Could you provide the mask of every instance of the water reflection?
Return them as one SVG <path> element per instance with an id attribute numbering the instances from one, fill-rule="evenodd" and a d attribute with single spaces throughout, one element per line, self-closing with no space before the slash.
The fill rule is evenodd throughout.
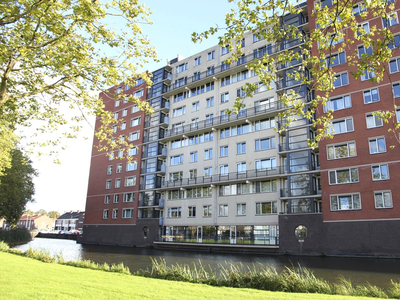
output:
<path id="1" fill-rule="evenodd" d="M 151 257 L 157 258 L 163 257 L 169 265 L 177 263 L 184 264 L 191 264 L 201 259 L 204 266 L 210 265 L 215 267 L 219 262 L 230 261 L 234 263 L 241 262 L 245 265 L 251 265 L 254 263 L 260 263 L 273 266 L 279 271 L 283 270 L 286 266 L 288 267 L 300 265 L 314 271 L 316 276 L 327 280 L 334 283 L 338 277 L 342 276 L 351 280 L 353 284 L 370 283 L 386 289 L 389 285 L 391 279 L 400 281 L 400 259 L 394 259 L 346 258 L 326 257 L 289 256 L 242 254 L 237 254 L 194 252 L 173 251 L 142 248 L 135 248 L 76 244 L 76 241 L 39 238 L 37 238 L 27 244 L 16 247 L 26 251 L 31 247 L 35 249 L 46 249 L 53 255 L 62 252 L 63 257 L 67 260 L 75 260 L 79 259 L 90 260 L 99 263 L 117 264 L 122 263 L 130 268 L 131 272 L 150 267 L 151 263 Z"/>

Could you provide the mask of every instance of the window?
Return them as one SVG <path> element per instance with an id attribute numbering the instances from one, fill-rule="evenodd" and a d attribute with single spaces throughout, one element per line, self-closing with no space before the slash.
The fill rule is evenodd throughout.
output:
<path id="1" fill-rule="evenodd" d="M 132 106 L 131 111 L 132 114 L 140 111 L 140 108 L 136 105 L 138 104 L 136 104 Z"/>
<path id="2" fill-rule="evenodd" d="M 131 119 L 130 127 L 131 125 L 131 127 L 138 126 L 140 124 L 141 120 L 141 118 L 139 117 L 137 118 Z"/>
<path id="3" fill-rule="evenodd" d="M 199 109 L 199 101 L 192 103 L 192 111 L 198 111 Z"/>
<path id="4" fill-rule="evenodd" d="M 129 102 L 128 99 L 129 101 L 129 96 L 127 95 L 126 94 L 123 100 L 123 104 L 125 104 Z"/>
<path id="5" fill-rule="evenodd" d="M 189 206 L 188 209 L 188 217 L 196 217 L 196 206 Z"/>
<path id="6" fill-rule="evenodd" d="M 230 76 L 226 76 L 226 77 L 221 79 L 221 87 L 225 86 L 230 84 Z"/>
<path id="7" fill-rule="evenodd" d="M 127 208 L 123 209 L 122 219 L 123 218 L 133 218 L 133 208 Z"/>
<path id="8" fill-rule="evenodd" d="M 116 179 L 115 182 L 115 188 L 120 188 L 121 180 L 122 179 Z"/>
<path id="9" fill-rule="evenodd" d="M 126 122 L 125 121 L 121 123 L 121 130 L 125 130 L 126 128 Z"/>
<path id="10" fill-rule="evenodd" d="M 262 46 L 264 47 L 261 47 L 257 49 L 253 50 L 253 55 L 254 59 L 261 58 L 267 53 L 267 46 Z M 271 45 L 267 45 L 269 46 L 268 49 L 268 53 L 271 54 L 272 52 L 272 50 Z"/>
<path id="11" fill-rule="evenodd" d="M 360 16 L 361 13 L 366 11 L 366 8 L 364 4 L 363 3 L 359 3 L 355 5 L 354 5 L 352 9 L 354 16 Z"/>
<path id="12" fill-rule="evenodd" d="M 347 71 L 346 73 L 342 73 L 334 76 L 334 80 L 333 84 L 335 88 L 341 87 L 342 86 L 347 85 L 349 84 L 348 77 Z"/>
<path id="13" fill-rule="evenodd" d="M 198 158 L 198 153 L 197 151 L 195 152 L 191 152 L 190 155 L 190 162 L 197 162 Z"/>
<path id="14" fill-rule="evenodd" d="M 144 92 L 144 90 L 140 90 L 133 93 L 134 98 L 135 97 L 139 98 L 143 96 Z"/>
<path id="15" fill-rule="evenodd" d="M 206 149 L 204 155 L 204 160 L 208 160 L 213 158 L 213 149 Z"/>
<path id="16" fill-rule="evenodd" d="M 212 175 L 212 167 L 206 167 L 208 168 L 204 168 L 204 177 L 211 177 Z"/>
<path id="17" fill-rule="evenodd" d="M 264 39 L 264 37 L 262 33 L 258 32 L 258 33 L 253 34 L 253 43 L 257 42 Z"/>
<path id="18" fill-rule="evenodd" d="M 121 173 L 122 169 L 122 164 L 117 164 L 116 171 L 116 173 Z"/>
<path id="19" fill-rule="evenodd" d="M 140 133 L 139 131 L 135 132 L 131 132 L 129 135 L 129 141 L 134 141 L 139 139 Z"/>
<path id="20" fill-rule="evenodd" d="M 201 64 L 201 56 L 194 59 L 194 66 L 197 66 Z"/>
<path id="21" fill-rule="evenodd" d="M 351 194 L 347 195 L 331 195 L 330 198 L 331 207 L 331 211 L 352 210 L 361 209 L 361 204 L 360 195 L 358 194 Z"/>
<path id="22" fill-rule="evenodd" d="M 398 34 L 399 35 L 395 35 L 393 40 L 390 41 L 388 45 L 389 48 L 392 49 L 399 47 L 400 47 L 400 35 Z"/>
<path id="23" fill-rule="evenodd" d="M 169 207 L 168 210 L 168 218 L 176 218 L 181 217 L 181 207 Z"/>
<path id="24" fill-rule="evenodd" d="M 269 137 L 271 138 L 260 139 L 255 141 L 255 150 L 257 151 L 262 150 L 266 150 L 270 149 L 275 148 L 275 137 Z"/>
<path id="25" fill-rule="evenodd" d="M 131 147 L 133 148 L 128 148 L 129 150 L 127 155 L 130 156 L 137 155 L 138 153 L 138 147 Z"/>
<path id="26" fill-rule="evenodd" d="M 358 26 L 357 34 L 358 36 L 363 35 L 367 33 L 370 33 L 369 24 L 368 22 L 360 24 Z"/>
<path id="27" fill-rule="evenodd" d="M 196 178 L 197 176 L 197 169 L 191 169 L 193 170 L 189 170 L 189 179 L 192 180 Z"/>
<path id="28" fill-rule="evenodd" d="M 246 173 L 246 162 L 240 162 L 242 163 L 237 163 L 237 173 L 239 174 Z"/>
<path id="29" fill-rule="evenodd" d="M 225 54 L 229 53 L 229 45 L 225 45 L 227 46 L 221 47 L 221 55 L 225 55 Z"/>
<path id="30" fill-rule="evenodd" d="M 113 203 L 119 203 L 119 194 L 115 194 L 114 196 Z"/>
<path id="31" fill-rule="evenodd" d="M 215 57 L 215 51 L 210 51 L 212 52 L 208 52 L 207 59 L 208 57 L 208 61 L 214 59 Z"/>
<path id="32" fill-rule="evenodd" d="M 238 204 L 237 205 L 237 216 L 245 216 L 246 214 L 246 204 L 244 203 L 240 203 Z"/>
<path id="33" fill-rule="evenodd" d="M 110 195 L 105 195 L 104 205 L 105 204 L 109 204 L 110 200 Z"/>
<path id="34" fill-rule="evenodd" d="M 186 106 L 184 106 L 174 109 L 173 110 L 173 117 L 176 117 L 181 116 L 185 114 L 186 114 Z"/>
<path id="35" fill-rule="evenodd" d="M 383 124 L 382 119 L 381 119 L 376 115 L 375 115 L 372 113 L 368 113 L 367 115 L 366 113 L 366 118 L 367 128 L 371 128 L 383 126 Z"/>
<path id="36" fill-rule="evenodd" d="M 330 56 L 326 57 L 325 62 L 325 64 L 327 68 L 336 66 L 337 65 L 342 64 L 346 62 L 346 56 L 344 50 L 343 52 L 337 53 Z"/>
<path id="37" fill-rule="evenodd" d="M 241 142 L 243 143 L 238 143 L 237 146 L 237 154 L 245 154 L 246 152 L 246 142 Z"/>
<path id="38" fill-rule="evenodd" d="M 367 48 L 363 45 L 359 45 L 361 46 L 358 46 L 358 56 L 360 59 L 366 56 L 372 55 L 373 53 L 372 48 L 371 46 Z"/>
<path id="39" fill-rule="evenodd" d="M 349 142 L 343 144 L 331 145 L 327 147 L 327 152 L 328 160 L 344 158 L 356 156 L 356 146 L 355 142 Z"/>
<path id="40" fill-rule="evenodd" d="M 112 216 L 113 219 L 116 219 L 118 216 L 118 209 L 113 209 Z"/>
<path id="41" fill-rule="evenodd" d="M 126 177 L 125 180 L 125 187 L 128 187 L 136 185 L 136 176 L 129 176 L 131 177 Z"/>
<path id="42" fill-rule="evenodd" d="M 183 172 L 181 171 L 177 172 L 174 172 L 169 174 L 170 180 L 171 181 L 178 181 L 183 179 Z"/>
<path id="43" fill-rule="evenodd" d="M 111 189 L 111 180 L 107 180 L 106 183 L 106 189 Z"/>
<path id="44" fill-rule="evenodd" d="M 118 150 L 118 157 L 121 157 L 119 158 L 123 157 L 123 150 Z"/>
<path id="45" fill-rule="evenodd" d="M 276 169 L 276 158 L 268 158 L 270 159 L 256 160 L 255 162 L 256 170 L 258 171 L 262 171 L 267 170 Z"/>
<path id="46" fill-rule="evenodd" d="M 225 92 L 227 93 L 221 94 L 221 103 L 225 103 L 229 101 L 229 92 Z"/>
<path id="47" fill-rule="evenodd" d="M 395 98 L 398 97 L 400 97 L 400 84 L 398 83 L 394 84 L 393 85 L 393 94 Z"/>
<path id="48" fill-rule="evenodd" d="M 339 134 L 353 131 L 354 130 L 353 123 L 353 119 L 345 119 L 343 120 L 334 121 L 332 122 L 332 126 L 334 133 L 335 134 Z M 333 133 L 331 132 L 330 132 L 331 134 Z"/>
<path id="49" fill-rule="evenodd" d="M 120 104 L 120 100 L 115 100 L 115 107 L 119 107 Z"/>
<path id="50" fill-rule="evenodd" d="M 206 124 L 212 124 L 213 122 L 213 114 L 207 114 L 206 117 Z"/>
<path id="51" fill-rule="evenodd" d="M 118 112 L 114 112 L 113 119 L 117 120 L 118 118 Z"/>
<path id="52" fill-rule="evenodd" d="M 124 196 L 123 202 L 133 202 L 134 200 L 134 193 L 130 192 L 131 193 L 125 193 Z"/>
<path id="53" fill-rule="evenodd" d="M 120 138 L 120 144 L 122 144 L 125 140 L 125 135 L 121 135 Z"/>
<path id="54" fill-rule="evenodd" d="M 127 162 L 126 167 L 126 171 L 130 171 L 137 170 L 137 163 L 135 162 Z"/>
<path id="55" fill-rule="evenodd" d="M 273 202 L 262 202 L 256 203 L 256 215 L 273 214 L 277 213 L 277 202 L 275 201 L 271 201 Z"/>
<path id="56" fill-rule="evenodd" d="M 324 112 L 326 112 L 329 110 L 335 111 L 343 109 L 350 108 L 351 106 L 351 99 L 350 95 L 345 95 L 347 96 L 343 96 L 335 98 L 328 100 L 327 104 L 324 107 Z"/>
<path id="57" fill-rule="evenodd" d="M 328 45 L 336 45 L 340 43 L 343 43 L 344 39 L 343 40 L 343 35 L 342 35 L 339 33 L 333 33 L 332 35 L 331 33 L 330 39 L 328 43 Z"/>
<path id="58" fill-rule="evenodd" d="M 135 87 L 140 85 L 144 83 L 145 82 L 144 79 L 140 78 L 136 80 L 134 85 Z"/>
<path id="59" fill-rule="evenodd" d="M 200 79 L 200 71 L 196 72 L 193 74 L 193 81 L 201 80 Z"/>
<path id="60" fill-rule="evenodd" d="M 220 157 L 224 157 L 228 156 L 228 146 L 221 146 L 220 149 Z"/>
<path id="61" fill-rule="evenodd" d="M 241 88 L 237 89 L 237 97 L 245 97 L 246 95 L 246 93 L 244 89 L 243 88 L 242 86 Z"/>
<path id="62" fill-rule="evenodd" d="M 111 175 L 112 173 L 113 166 L 108 166 L 107 171 L 107 175 Z"/>
<path id="63" fill-rule="evenodd" d="M 188 70 L 188 63 L 186 63 L 188 62 L 184 63 L 176 67 L 176 74 L 177 74 L 186 70 Z"/>
<path id="64" fill-rule="evenodd" d="M 226 62 L 222 62 L 221 65 L 221 71 L 228 70 L 230 67 L 230 65 Z"/>
<path id="65" fill-rule="evenodd" d="M 215 70 L 214 66 L 209 66 L 211 67 L 207 67 L 207 76 L 213 75 Z"/>
<path id="66" fill-rule="evenodd" d="M 103 212 L 103 219 L 108 219 L 108 214 L 109 210 L 108 209 L 104 209 Z"/>
<path id="67" fill-rule="evenodd" d="M 395 73 L 400 71 L 400 58 L 395 58 L 397 59 L 392 59 L 389 64 L 390 72 L 391 73 Z"/>
<path id="68" fill-rule="evenodd" d="M 178 155 L 170 157 L 170 163 L 171 167 L 172 165 L 176 165 L 183 164 L 183 160 L 184 156 L 183 154 L 179 155 Z"/>
<path id="69" fill-rule="evenodd" d="M 382 18 L 383 26 L 384 28 L 387 27 L 393 26 L 399 24 L 397 14 L 397 12 L 391 12 L 390 15 L 387 16 L 387 18 Z"/>
<path id="70" fill-rule="evenodd" d="M 212 215 L 212 206 L 210 205 L 205 205 L 207 206 L 203 206 L 203 217 L 211 217 Z"/>
<path id="71" fill-rule="evenodd" d="M 391 208 L 393 207 L 391 193 L 390 191 L 383 191 L 381 192 L 376 192 L 374 193 L 375 203 L 375 208 Z"/>
<path id="72" fill-rule="evenodd" d="M 218 216 L 223 216 L 227 217 L 228 215 L 228 205 L 226 204 L 221 204 L 223 205 L 219 205 L 218 214 Z"/>
<path id="73" fill-rule="evenodd" d="M 329 171 L 329 182 L 331 185 L 336 184 L 338 184 L 355 183 L 359 181 L 358 172 L 358 168 L 348 168 L 350 169 L 345 169 L 339 170 Z"/>
<path id="74" fill-rule="evenodd" d="M 110 154 L 109 152 L 108 159 L 110 161 L 112 161 L 114 158 L 114 154 L 112 151 Z"/>
<path id="75" fill-rule="evenodd" d="M 383 165 L 379 165 L 371 166 L 372 172 L 372 178 L 374 181 L 381 180 L 385 180 L 389 179 L 389 175 L 388 164 L 381 164 Z"/>
<path id="76" fill-rule="evenodd" d="M 380 137 L 378 138 L 373 138 L 369 139 L 369 144 L 370 154 L 381 153 L 386 152 L 385 138 L 384 137 Z"/>
<path id="77" fill-rule="evenodd" d="M 367 90 L 363 92 L 364 102 L 364 104 L 370 104 L 368 103 L 378 102 L 380 101 L 379 96 L 378 88 L 374 88 L 376 89 Z M 399 94 L 400 96 L 400 93 Z"/>
<path id="78" fill-rule="evenodd" d="M 117 131 L 117 125 L 113 125 L 112 127 L 113 129 L 113 133 L 116 133 Z"/>
<path id="79" fill-rule="evenodd" d="M 220 168 L 220 175 L 228 175 L 228 165 L 221 165 Z"/>

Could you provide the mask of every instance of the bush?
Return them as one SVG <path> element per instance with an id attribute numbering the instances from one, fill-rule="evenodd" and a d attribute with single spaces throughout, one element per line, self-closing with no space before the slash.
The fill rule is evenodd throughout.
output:
<path id="1" fill-rule="evenodd" d="M 26 228 L 13 228 L 9 230 L 0 229 L 0 241 L 6 242 L 9 246 L 13 246 L 27 243 L 32 240 L 31 236 L 29 232 Z"/>

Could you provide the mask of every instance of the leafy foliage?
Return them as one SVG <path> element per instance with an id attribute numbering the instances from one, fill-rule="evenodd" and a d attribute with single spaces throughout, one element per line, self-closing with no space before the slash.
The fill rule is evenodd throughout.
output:
<path id="1" fill-rule="evenodd" d="M 11 167 L 5 170 L 5 174 L 0 177 L 1 182 L 0 185 L 0 217 L 5 218 L 10 225 L 16 225 L 24 210 L 27 203 L 33 201 L 34 189 L 33 177 L 38 175 L 37 174 L 36 170 L 32 167 L 31 162 L 23 153 L 20 149 L 13 149 L 11 152 L 12 161 L 11 162 Z"/>
<path id="2" fill-rule="evenodd" d="M 57 218 L 61 216 L 61 214 L 57 211 L 49 211 L 47 214 L 48 217 L 51 218 L 57 219 Z"/>
<path id="3" fill-rule="evenodd" d="M 287 78 L 308 85 L 310 89 L 315 91 L 315 98 L 310 95 L 301 95 L 294 89 L 280 92 L 279 99 L 288 109 L 279 115 L 286 119 L 285 126 L 280 131 L 287 129 L 291 122 L 299 117 L 309 119 L 317 128 L 317 134 L 313 140 L 309 140 L 310 146 L 315 147 L 319 140 L 332 137 L 331 123 L 333 111 L 328 109 L 324 114 L 321 106 L 326 105 L 331 93 L 334 89 L 335 74 L 332 70 L 333 63 L 327 58 L 330 54 L 346 50 L 347 59 L 353 78 L 359 78 L 367 74 L 370 80 L 374 82 L 381 82 L 388 73 L 388 64 L 392 55 L 392 50 L 388 43 L 395 44 L 394 37 L 390 27 L 377 28 L 373 25 L 367 32 L 361 25 L 366 19 L 379 18 L 386 22 L 393 18 L 394 4 L 389 5 L 387 0 L 368 0 L 360 3 L 359 11 L 353 11 L 356 1 L 332 1 L 331 6 L 316 1 L 310 19 L 314 17 L 316 26 L 310 22 L 310 33 L 304 32 L 298 28 L 299 24 L 286 23 L 284 17 L 290 14 L 300 15 L 308 6 L 299 6 L 300 1 L 280 0 L 237 0 L 237 8 L 226 14 L 224 29 L 215 26 L 202 33 L 192 33 L 193 42 L 200 42 L 211 35 L 219 34 L 223 30 L 223 34 L 219 38 L 219 46 L 229 46 L 229 51 L 233 54 L 225 61 L 230 64 L 238 60 L 244 52 L 241 46 L 241 42 L 246 32 L 251 32 L 259 39 L 265 39 L 275 48 L 287 42 L 293 47 L 284 47 L 284 51 L 267 52 L 260 58 L 247 63 L 249 69 L 255 72 L 265 86 L 271 87 L 273 82 L 279 84 L 279 80 L 276 76 L 279 66 L 295 61 L 301 62 Z M 393 111 L 376 113 L 386 123 L 390 123 L 390 131 L 394 132 L 395 139 L 399 141 L 398 136 L 395 132 L 400 126 L 396 119 L 396 106 L 393 99 Z M 237 97 L 232 110 L 238 113 L 240 109 L 244 107 L 243 97 Z M 246 84 L 246 97 L 251 97 L 255 89 L 255 84 Z M 354 44 L 364 45 L 366 50 L 364 54 L 359 54 Z M 317 112 L 319 113 L 317 120 L 312 116 Z"/>

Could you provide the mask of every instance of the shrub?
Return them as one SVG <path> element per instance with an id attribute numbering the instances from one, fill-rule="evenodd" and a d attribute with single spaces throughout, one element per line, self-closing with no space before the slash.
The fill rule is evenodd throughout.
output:
<path id="1" fill-rule="evenodd" d="M 25 228 L 13 228 L 9 230 L 0 229 L 0 241 L 2 241 L 6 242 L 9 246 L 13 246 L 28 243 L 32 239 L 30 234 L 28 230 Z"/>

